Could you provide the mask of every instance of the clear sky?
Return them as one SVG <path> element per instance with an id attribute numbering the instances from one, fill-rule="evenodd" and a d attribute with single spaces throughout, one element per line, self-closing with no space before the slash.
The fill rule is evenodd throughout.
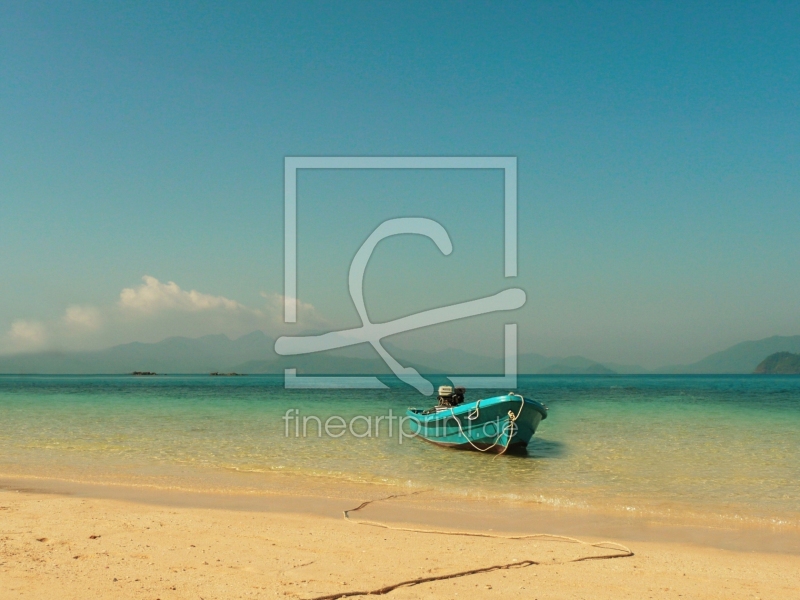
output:
<path id="1" fill-rule="evenodd" d="M 0 347 L 4 352 L 50 348 L 85 348 L 170 335 L 279 329 L 283 274 L 283 158 L 288 155 L 495 155 L 519 157 L 519 278 L 502 277 L 502 180 L 497 171 L 388 174 L 305 172 L 298 183 L 300 328 L 337 329 L 360 324 L 345 286 L 350 259 L 371 230 L 386 217 L 425 216 L 441 221 L 453 238 L 454 254 L 444 258 L 430 241 L 409 236 L 383 242 L 370 263 L 364 290 L 373 320 L 383 320 L 517 286 L 527 290 L 528 303 L 518 311 L 396 337 L 397 345 L 436 348 L 454 346 L 485 353 L 500 350 L 502 322 L 519 322 L 520 351 L 658 366 L 691 361 L 742 340 L 800 333 L 800 6 L 796 3 L 630 3 L 240 2 L 39 3 L 10 1 L 0 4 Z"/>

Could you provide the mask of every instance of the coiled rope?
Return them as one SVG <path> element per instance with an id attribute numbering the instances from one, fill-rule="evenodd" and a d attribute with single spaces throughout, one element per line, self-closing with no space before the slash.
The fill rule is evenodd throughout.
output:
<path id="1" fill-rule="evenodd" d="M 535 565 L 556 565 L 577 562 L 631 557 L 635 554 L 627 547 L 619 543 L 608 541 L 590 543 L 572 537 L 549 534 L 532 534 L 520 536 L 507 536 L 484 533 L 396 527 L 373 521 L 351 519 L 349 514 L 361 510 L 372 503 L 424 493 L 429 490 L 422 490 L 408 494 L 398 494 L 363 502 L 357 507 L 343 511 L 344 519 L 353 524 L 370 526 L 390 530 L 426 534 L 471 537 L 501 539 L 513 541 L 536 539 L 578 544 L 590 547 L 614 550 L 615 554 L 585 556 L 561 562 L 545 563 L 529 559 L 509 563 L 476 568 L 453 573 L 407 580 L 372 590 L 362 591 L 347 591 L 313 597 L 308 600 L 329 600 L 357 596 L 383 595 L 402 587 L 412 587 L 420 584 L 451 579 L 499 570 L 523 568 Z"/>

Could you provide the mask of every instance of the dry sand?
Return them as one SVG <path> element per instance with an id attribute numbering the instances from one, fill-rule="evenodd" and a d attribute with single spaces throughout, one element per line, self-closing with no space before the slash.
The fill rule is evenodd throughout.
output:
<path id="1" fill-rule="evenodd" d="M 498 565 L 537 563 L 396 588 L 383 597 L 395 599 L 423 598 L 640 599 L 657 598 L 800 599 L 800 558 L 797 554 L 735 551 L 674 542 L 614 540 L 630 547 L 635 556 L 571 562 L 581 558 L 620 554 L 615 550 L 546 539 L 515 540 L 431 534 L 385 529 L 346 521 L 336 514 L 344 507 L 358 505 L 347 499 L 330 500 L 322 510 L 310 510 L 303 499 L 262 510 L 230 500 L 235 509 L 176 503 L 138 501 L 0 489 L 0 598 L 128 598 L 147 599 L 310 598 L 377 589 L 411 579 L 436 577 Z M 392 509 L 391 501 L 380 506 L 372 505 L 352 515 L 353 519 L 384 519 Z M 411 523 L 391 522 L 392 526 L 415 526 Z"/>

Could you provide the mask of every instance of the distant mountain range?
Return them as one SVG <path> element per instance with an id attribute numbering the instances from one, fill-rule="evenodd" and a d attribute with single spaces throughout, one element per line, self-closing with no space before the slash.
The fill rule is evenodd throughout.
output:
<path id="1" fill-rule="evenodd" d="M 236 365 L 268 353 L 274 354 L 273 346 L 274 341 L 262 332 L 257 331 L 234 340 L 224 335 L 210 335 L 199 338 L 172 337 L 157 343 L 129 343 L 93 352 L 48 352 L 12 355 L 0 357 L 0 373 L 44 374 L 116 374 L 137 371 L 151 371 L 161 373 L 207 373 L 224 370 L 231 365 Z"/>
<path id="2" fill-rule="evenodd" d="M 161 373 L 188 374 L 219 372 L 232 372 L 252 374 L 282 374 L 285 368 L 297 368 L 299 374 L 390 374 L 389 369 L 370 347 L 364 346 L 303 356 L 279 357 L 274 350 L 274 339 L 259 330 L 234 340 L 224 335 L 211 335 L 198 338 L 172 337 L 156 343 L 131 343 L 91 352 L 46 352 L 0 356 L 0 374 L 116 374 L 146 371 Z M 518 355 L 518 372 L 522 374 L 597 374 L 601 375 L 659 373 L 752 373 L 766 357 L 777 352 L 800 352 L 800 336 L 774 336 L 761 340 L 741 343 L 691 364 L 649 371 L 637 365 L 603 364 L 580 356 L 550 357 L 534 353 Z M 454 349 L 428 353 L 402 349 L 386 343 L 387 350 L 404 366 L 412 366 L 423 374 L 490 374 L 503 372 L 503 359 L 486 357 Z"/>
<path id="3" fill-rule="evenodd" d="M 130 373 L 134 371 L 189 374 L 219 372 L 232 372 L 254 374 L 282 374 L 285 368 L 296 368 L 300 374 L 391 374 L 390 370 L 370 347 L 364 347 L 291 357 L 278 356 L 274 350 L 274 340 L 259 330 L 234 340 L 224 335 L 211 335 L 198 338 L 172 337 L 156 343 L 129 343 L 98 351 L 86 352 L 43 352 L 0 357 L 0 373 L 11 374 L 111 374 Z M 482 374 L 503 373 L 503 359 L 481 356 L 454 349 L 430 353 L 404 350 L 386 343 L 386 347 L 403 365 L 412 366 L 422 373 Z M 555 373 L 613 374 L 614 371 L 594 361 L 581 357 L 556 358 L 535 354 L 518 355 L 518 370 L 523 373 Z"/>

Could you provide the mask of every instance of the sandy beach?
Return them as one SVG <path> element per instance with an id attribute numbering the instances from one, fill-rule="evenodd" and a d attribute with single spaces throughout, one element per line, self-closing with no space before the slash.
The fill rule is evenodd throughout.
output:
<path id="1" fill-rule="evenodd" d="M 433 510 L 430 499 L 402 497 L 384 500 L 387 491 L 368 487 L 337 492 L 329 497 L 204 495 L 120 487 L 92 487 L 48 480 L 4 480 L 0 493 L 0 598 L 102 598 L 189 599 L 282 597 L 304 599 L 353 596 L 420 579 L 429 581 L 399 586 L 385 593 L 388 598 L 522 597 L 542 599 L 593 598 L 796 598 L 800 592 L 800 557 L 799 553 L 755 551 L 740 540 L 738 550 L 674 541 L 666 529 L 598 545 L 600 537 L 575 535 L 568 513 L 558 521 L 548 520 L 533 508 L 506 508 L 511 518 L 498 527 L 497 513 L 505 508 L 493 503 L 467 510 Z M 558 530 L 582 541 L 547 537 L 508 539 L 515 535 L 530 535 L 543 518 L 552 534 Z M 364 500 L 377 500 L 344 519 L 342 511 L 359 506 Z M 485 534 L 493 537 L 407 531 L 402 529 Z"/>

